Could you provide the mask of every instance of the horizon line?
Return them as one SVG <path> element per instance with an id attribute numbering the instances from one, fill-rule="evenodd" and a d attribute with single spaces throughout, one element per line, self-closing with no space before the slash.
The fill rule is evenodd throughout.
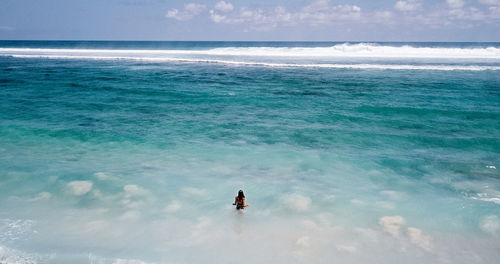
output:
<path id="1" fill-rule="evenodd" d="M 60 41 L 71 41 L 104 42 L 256 42 L 254 43 L 263 42 L 302 42 L 321 43 L 344 42 L 366 42 L 389 43 L 500 43 L 500 41 L 434 41 L 421 41 L 423 40 L 411 41 L 395 40 L 391 41 L 385 40 L 384 41 L 378 40 L 115 40 L 93 39 L 29 39 L 0 39 L 0 41 L 51 41 L 55 42 Z"/>

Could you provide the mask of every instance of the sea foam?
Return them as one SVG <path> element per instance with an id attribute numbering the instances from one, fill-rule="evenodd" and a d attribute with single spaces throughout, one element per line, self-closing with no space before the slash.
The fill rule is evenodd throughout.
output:
<path id="1" fill-rule="evenodd" d="M 347 69 L 398 70 L 425 70 L 448 71 L 483 71 L 487 70 L 496 71 L 500 70 L 500 66 L 466 65 L 435 65 L 431 64 L 423 65 L 399 64 L 370 64 L 366 63 L 362 64 L 316 63 L 280 63 L 249 61 L 238 61 L 214 59 L 200 59 L 178 58 L 169 58 L 165 57 L 161 58 L 149 57 L 115 56 L 92 56 L 70 55 L 21 55 L 15 54 L 10 56 L 18 58 L 61 59 L 94 60 L 124 60 L 148 62 L 164 62 L 187 63 L 221 64 L 223 65 L 240 66 L 272 67 L 283 68 L 312 68 Z"/>
<path id="2" fill-rule="evenodd" d="M 121 55 L 134 54 L 141 56 L 147 55 L 152 57 L 167 55 L 199 55 L 222 56 L 274 57 L 346 57 L 369 58 L 432 58 L 475 59 L 479 58 L 488 59 L 500 59 L 500 48 L 491 46 L 487 47 L 470 47 L 466 48 L 450 47 L 414 47 L 409 45 L 397 46 L 393 46 L 367 43 L 351 44 L 346 43 L 334 45 L 329 47 L 223 47 L 207 49 L 165 49 L 161 50 L 153 49 L 81 49 L 77 48 L 73 49 L 39 48 L 0 48 L 0 54 L 6 55 L 23 54 L 44 54 L 48 55 L 65 54 L 97 54 L 101 55 L 108 54 L 117 54 Z"/>
<path id="3" fill-rule="evenodd" d="M 8 56 L 20 58 L 95 60 L 125 60 L 158 63 L 175 63 L 220 64 L 236 66 L 277 67 L 323 68 L 340 69 L 377 69 L 400 70 L 430 70 L 449 71 L 458 70 L 469 71 L 500 70 L 498 63 L 500 59 L 500 48 L 491 46 L 487 47 L 469 47 L 465 48 L 451 47 L 414 47 L 409 45 L 395 46 L 368 43 L 350 44 L 345 43 L 326 47 L 222 47 L 203 49 L 124 49 L 40 48 L 0 48 L 0 56 Z"/>

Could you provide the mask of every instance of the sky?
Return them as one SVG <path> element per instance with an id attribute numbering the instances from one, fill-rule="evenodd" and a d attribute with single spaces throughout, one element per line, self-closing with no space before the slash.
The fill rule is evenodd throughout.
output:
<path id="1" fill-rule="evenodd" d="M 247 41 L 457 41 L 500 41 L 500 0 L 308 0 L 192 0 L 188 1 L 170 0 L 0 0 L 0 39 L 39 40 L 168 40 Z"/>

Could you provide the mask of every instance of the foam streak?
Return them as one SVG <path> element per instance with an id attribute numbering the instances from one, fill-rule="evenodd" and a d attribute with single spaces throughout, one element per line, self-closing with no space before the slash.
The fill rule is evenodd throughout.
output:
<path id="1" fill-rule="evenodd" d="M 459 70 L 464 71 L 482 71 L 489 70 L 496 71 L 500 70 L 500 66 L 459 65 L 428 65 L 390 64 L 340 64 L 318 63 L 294 64 L 296 63 L 276 63 L 260 62 L 238 61 L 211 59 L 170 58 L 166 57 L 161 58 L 147 57 L 115 56 L 92 56 L 70 55 L 29 55 L 13 54 L 9 56 L 17 58 L 36 58 L 59 59 L 70 59 L 93 60 L 125 60 L 149 62 L 167 62 L 190 63 L 210 63 L 230 65 L 241 66 L 257 66 L 266 67 L 289 68 L 320 68 L 343 69 L 359 69 L 392 70 L 428 70 L 451 71 Z"/>

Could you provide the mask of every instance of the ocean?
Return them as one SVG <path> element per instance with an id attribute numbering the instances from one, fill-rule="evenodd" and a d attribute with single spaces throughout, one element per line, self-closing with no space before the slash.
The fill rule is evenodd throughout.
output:
<path id="1" fill-rule="evenodd" d="M 91 41 L 0 41 L 0 263 L 112 263 L 116 264 L 167 263 L 496 263 L 500 256 L 500 43 L 422 43 L 336 42 L 135 42 Z M 249 207 L 238 212 L 232 204 L 239 189 L 244 190 Z"/>

